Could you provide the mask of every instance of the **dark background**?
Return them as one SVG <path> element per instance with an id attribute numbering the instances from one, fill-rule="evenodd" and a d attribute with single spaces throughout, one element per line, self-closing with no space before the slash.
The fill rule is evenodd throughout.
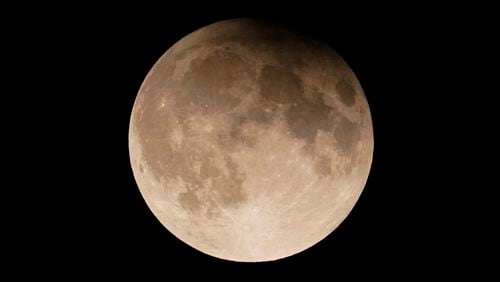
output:
<path id="1" fill-rule="evenodd" d="M 450 168 L 459 165 L 468 154 L 455 134 L 468 122 L 461 106 L 466 91 L 452 91 L 450 85 L 460 83 L 462 72 L 455 72 L 468 60 L 456 42 L 470 41 L 467 21 L 450 6 L 442 9 L 432 6 L 355 6 L 291 4 L 286 8 L 234 3 L 230 5 L 171 7 L 69 7 L 60 12 L 28 14 L 6 21 L 11 51 L 3 54 L 14 61 L 11 74 L 16 95 L 9 96 L 5 107 L 15 112 L 17 119 L 26 121 L 22 127 L 14 126 L 15 143 L 29 144 L 24 151 L 13 151 L 16 183 L 15 195 L 27 208 L 11 208 L 9 213 L 14 225 L 10 262 L 14 265 L 28 265 L 38 273 L 86 275 L 130 275 L 140 273 L 168 278 L 177 274 L 193 277 L 241 279 L 251 275 L 265 279 L 267 274 L 294 279 L 299 274 L 334 278 L 338 276 L 392 278 L 445 276 L 469 273 L 473 268 L 469 262 L 478 256 L 467 254 L 479 247 L 469 243 L 463 234 L 474 223 L 469 213 L 458 210 L 461 185 L 470 185 L 461 173 Z M 225 261 L 202 254 L 177 239 L 158 222 L 145 204 L 134 181 L 128 156 L 128 126 L 134 99 L 145 76 L 160 56 L 177 41 L 194 30 L 217 21 L 239 17 L 255 17 L 273 21 L 325 41 L 341 55 L 358 76 L 371 108 L 375 139 L 374 160 L 365 190 L 348 218 L 328 237 L 302 253 L 273 262 L 250 264 Z M 7 204 L 19 205 L 19 201 L 6 200 Z"/>

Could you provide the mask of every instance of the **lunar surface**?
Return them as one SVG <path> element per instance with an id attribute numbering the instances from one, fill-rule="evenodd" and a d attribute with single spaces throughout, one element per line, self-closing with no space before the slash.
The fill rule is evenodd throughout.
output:
<path id="1" fill-rule="evenodd" d="M 180 240 L 204 253 L 227 260 L 250 262 L 275 260 L 296 254 L 312 246 L 337 228 L 354 206 L 366 182 L 372 161 L 373 145 L 372 123 L 368 104 L 357 78 L 340 56 L 327 45 L 261 21 L 246 19 L 235 19 L 216 23 L 197 30 L 180 40 L 161 57 L 144 80 L 133 107 L 129 132 L 129 149 L 134 176 L 145 201 L 159 221 Z"/>

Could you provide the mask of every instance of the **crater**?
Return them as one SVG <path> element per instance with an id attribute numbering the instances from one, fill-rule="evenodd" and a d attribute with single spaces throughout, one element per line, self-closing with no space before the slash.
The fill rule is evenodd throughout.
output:
<path id="1" fill-rule="evenodd" d="M 355 99 L 356 93 L 353 87 L 350 82 L 344 79 L 342 79 L 336 83 L 335 87 L 342 103 L 350 107 L 354 105 L 355 103 Z"/>

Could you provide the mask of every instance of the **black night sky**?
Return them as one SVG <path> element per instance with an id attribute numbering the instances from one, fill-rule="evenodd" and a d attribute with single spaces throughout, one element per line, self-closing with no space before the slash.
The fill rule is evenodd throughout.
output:
<path id="1" fill-rule="evenodd" d="M 26 198 L 33 211 L 12 209 L 19 234 L 15 240 L 19 251 L 12 252 L 11 262 L 32 265 L 40 274 L 69 273 L 75 276 L 97 277 L 101 274 L 124 276 L 140 273 L 170 279 L 172 275 L 239 280 L 251 275 L 264 278 L 268 273 L 291 280 L 302 274 L 311 275 L 311 282 L 326 276 L 333 279 L 339 276 L 391 278 L 429 277 L 430 273 L 445 273 L 461 264 L 460 254 L 448 235 L 449 228 L 458 221 L 452 209 L 453 200 L 445 197 L 448 190 L 456 186 L 443 174 L 444 160 L 454 159 L 454 152 L 446 138 L 455 128 L 457 116 L 451 93 L 445 90 L 447 78 L 443 67 L 456 58 L 446 41 L 464 29 L 450 19 L 442 23 L 442 11 L 424 7 L 379 7 L 376 14 L 371 6 L 358 11 L 356 7 L 292 5 L 289 9 L 260 7 L 256 4 L 235 4 L 228 6 L 136 9 L 132 7 L 81 7 L 45 16 L 41 14 L 30 24 L 10 30 L 20 47 L 22 64 L 17 73 L 22 74 L 27 92 L 33 93 L 25 112 L 36 113 L 30 122 L 38 124 L 30 130 L 30 136 L 36 136 L 38 145 L 27 156 L 36 169 L 32 176 L 23 178 L 32 193 L 17 196 Z M 191 32 L 213 22 L 238 17 L 254 17 L 273 21 L 325 41 L 341 55 L 357 75 L 371 108 L 375 140 L 373 165 L 364 192 L 348 218 L 328 237 L 309 249 L 292 257 L 268 263 L 248 264 L 225 261 L 202 254 L 177 239 L 158 222 L 144 202 L 135 183 L 129 162 L 128 145 L 129 118 L 135 97 L 144 78 L 157 59 L 174 43 Z M 450 269 L 443 261 L 454 262 Z"/>

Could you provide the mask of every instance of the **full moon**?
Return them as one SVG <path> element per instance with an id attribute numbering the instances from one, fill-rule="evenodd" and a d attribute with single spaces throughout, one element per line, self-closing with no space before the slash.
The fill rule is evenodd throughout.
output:
<path id="1" fill-rule="evenodd" d="M 314 245 L 336 229 L 353 208 L 367 181 L 373 154 L 373 131 L 369 107 L 359 82 L 353 72 L 340 56 L 326 44 L 263 21 L 248 19 L 237 19 L 219 22 L 202 28 L 181 39 L 160 58 L 147 75 L 136 98 L 131 115 L 129 133 L 129 150 L 133 173 L 141 193 L 152 212 L 163 225 L 179 239 L 203 253 L 226 260 L 249 262 L 270 261 L 294 255 Z"/>

